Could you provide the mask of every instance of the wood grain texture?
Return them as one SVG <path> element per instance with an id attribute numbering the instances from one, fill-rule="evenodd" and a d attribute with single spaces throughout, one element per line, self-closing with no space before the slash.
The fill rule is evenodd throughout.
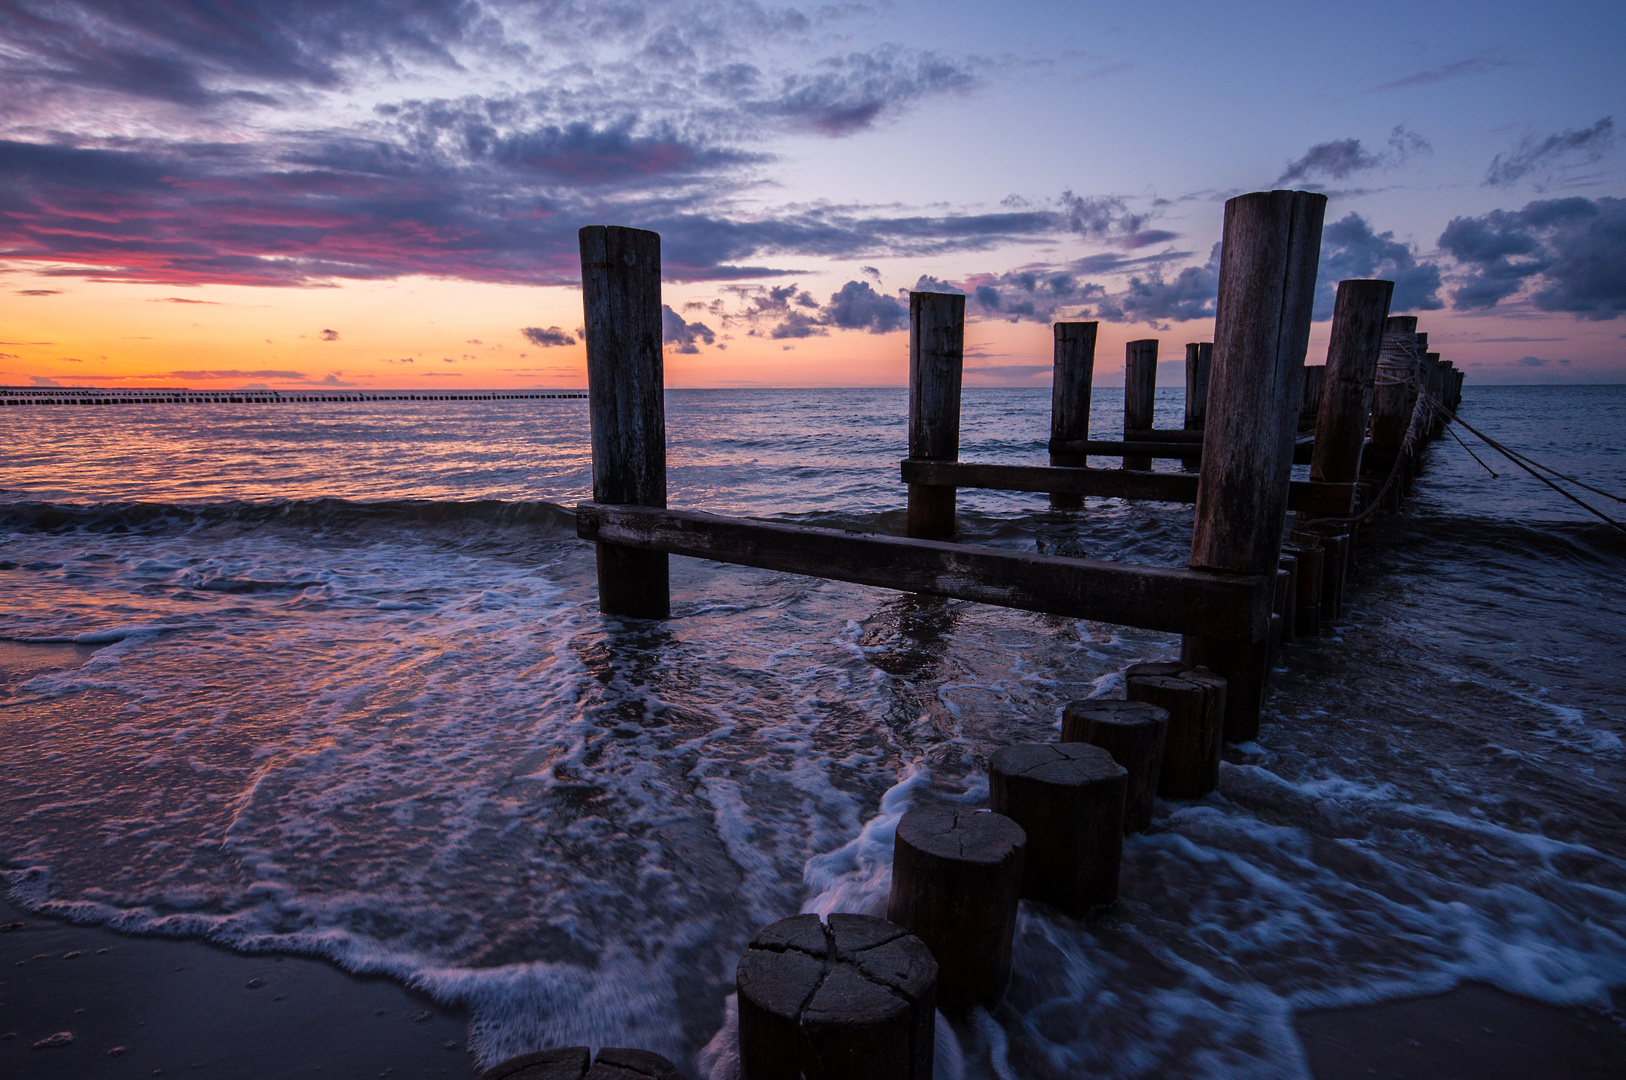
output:
<path id="1" fill-rule="evenodd" d="M 1287 491 L 1296 434 L 1303 362 L 1308 343 L 1326 195 L 1299 191 L 1269 191 L 1239 196 L 1226 202 L 1214 342 L 1199 493 L 1190 558 L 1193 567 L 1243 573 L 1266 573 L 1274 564 L 1285 518 Z"/>
<path id="2" fill-rule="evenodd" d="M 938 962 L 937 1003 L 948 1016 L 963 1018 L 976 1005 L 993 1011 L 1003 998 L 1010 977 L 1012 948 L 1027 841 L 1026 833 L 1013 821 L 996 813 L 931 805 L 914 807 L 904 814 L 896 828 L 892 883 L 887 918 L 920 938 Z"/>
<path id="3" fill-rule="evenodd" d="M 1053 325 L 1054 340 L 1051 431 L 1051 440 L 1088 440 L 1094 356 L 1098 322 L 1058 322 Z M 1057 492 L 1052 494 L 1052 505 L 1059 509 L 1075 509 L 1082 506 L 1082 496 Z M 1050 464 L 1057 466 L 1082 466 L 1088 463 L 1081 457 L 1064 453 L 1051 453 Z"/>
<path id="4" fill-rule="evenodd" d="M 803 1080 L 804 1076 L 846 1080 L 930 1080 L 934 1057 L 936 993 L 939 966 L 921 940 L 889 921 L 858 914 L 831 914 L 826 925 L 816 914 L 802 914 L 771 924 L 754 936 L 736 969 L 742 1080 Z"/>
<path id="5" fill-rule="evenodd" d="M 596 502 L 661 507 L 666 506 L 666 468 L 660 274 L 660 239 L 657 233 L 614 226 L 590 226 L 579 230 L 587 359 L 594 495 Z M 661 618 L 670 613 L 667 558 L 655 552 L 599 551 L 598 560 L 601 611 L 606 614 Z"/>
<path id="6" fill-rule="evenodd" d="M 1231 641 L 1187 635 L 1182 640 L 1181 663 L 1189 667 L 1205 667 L 1225 680 L 1227 687 L 1225 699 L 1223 741 L 1242 744 L 1258 737 L 1260 726 L 1260 713 L 1271 650 L 1271 640 L 1268 632 L 1263 639 L 1252 642 Z M 1279 616 L 1272 616 L 1272 626 L 1280 627 Z"/>
<path id="7" fill-rule="evenodd" d="M 826 578 L 1178 633 L 1201 633 L 1252 640 L 1267 633 L 1271 585 L 1263 578 L 1062 557 L 680 511 L 585 504 L 577 506 L 577 534 L 583 539 Z"/>
<path id="8" fill-rule="evenodd" d="M 1133 430 L 1152 429 L 1154 422 L 1158 339 L 1140 339 L 1126 342 L 1125 377 L 1125 442 L 1130 441 L 1128 433 Z M 1123 469 L 1150 470 L 1151 460 L 1143 455 L 1126 455 L 1123 459 Z"/>
<path id="9" fill-rule="evenodd" d="M 1186 344 L 1184 429 L 1200 431 L 1204 427 L 1213 347 L 1212 342 L 1195 342 Z"/>
<path id="10" fill-rule="evenodd" d="M 1358 479 L 1372 405 L 1379 351 L 1395 283 L 1376 279 L 1349 279 L 1338 284 L 1327 355 L 1325 385 L 1317 415 L 1315 444 L 1311 462 L 1311 479 L 1327 482 L 1354 482 Z"/>
<path id="11" fill-rule="evenodd" d="M 1127 770 L 1103 748 L 1085 742 L 1010 745 L 997 750 L 989 760 L 990 806 L 995 813 L 1005 815 L 1022 827 L 1028 838 L 1021 885 L 1021 897 L 1050 904 L 1078 918 L 1094 908 L 1117 900 L 1123 843 Z"/>
<path id="12" fill-rule="evenodd" d="M 927 460 L 954 460 L 958 456 L 962 381 L 965 295 L 914 291 L 910 295 L 909 388 L 909 457 Z M 941 491 L 909 489 L 906 530 L 911 537 L 937 539 L 954 535 L 954 493 Z"/>
<path id="13" fill-rule="evenodd" d="M 1155 705 L 1169 713 L 1168 730 L 1157 787 L 1157 794 L 1162 798 L 1188 799 L 1201 798 L 1212 790 L 1217 779 L 1222 720 L 1210 699 L 1207 685 L 1178 676 L 1148 673 L 1133 665 L 1126 673 L 1126 695 L 1129 700 Z"/>
<path id="14" fill-rule="evenodd" d="M 1198 487 L 1197 475 L 1072 467 L 1000 465 L 965 462 L 922 462 L 906 459 L 899 464 L 903 481 L 915 484 L 1038 492 L 1067 492 L 1079 495 L 1195 504 Z M 1352 511 L 1359 487 L 1355 483 L 1325 484 L 1308 481 L 1290 482 L 1288 509 L 1344 516 Z"/>
<path id="15" fill-rule="evenodd" d="M 1370 451 L 1376 465 L 1386 470 L 1390 467 L 1401 446 L 1410 421 L 1415 401 L 1415 391 L 1403 382 L 1390 382 L 1375 387 L 1371 408 Z M 1383 345 L 1416 347 L 1418 343 L 1417 316 L 1390 316 L 1385 320 Z"/>
<path id="16" fill-rule="evenodd" d="M 1151 823 L 1167 733 L 1169 717 L 1167 711 L 1149 703 L 1110 699 L 1085 699 L 1069 703 L 1064 709 L 1060 743 L 1082 742 L 1103 748 L 1126 773 L 1123 828 L 1126 835 L 1144 831 Z"/>

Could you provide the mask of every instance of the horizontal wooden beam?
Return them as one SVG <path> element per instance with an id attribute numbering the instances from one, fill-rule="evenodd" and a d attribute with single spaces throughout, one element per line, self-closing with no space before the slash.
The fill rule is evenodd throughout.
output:
<path id="1" fill-rule="evenodd" d="M 584 503 L 577 506 L 577 536 L 592 541 L 1077 618 L 1162 631 L 1241 641 L 1261 640 L 1268 630 L 1273 583 L 1254 577 L 1075 558 L 646 507 Z"/>
<path id="2" fill-rule="evenodd" d="M 1198 474 L 1186 473 L 1163 473 L 1131 470 L 925 461 L 906 459 L 901 462 L 901 479 L 907 483 L 960 488 L 975 488 L 1064 494 L 1194 504 L 1197 497 Z M 1290 482 L 1288 509 L 1326 515 L 1344 515 L 1353 512 L 1358 485 L 1300 481 Z"/>
<path id="3" fill-rule="evenodd" d="M 1131 441 L 1163 442 L 1174 443 L 1201 443 L 1205 437 L 1202 429 L 1189 430 L 1183 429 L 1127 429 L 1125 433 L 1125 439 Z"/>
<path id="4" fill-rule="evenodd" d="M 1119 456 L 1186 459 L 1195 460 L 1201 458 L 1202 448 L 1200 444 L 1144 441 L 1118 441 L 1087 439 L 1083 440 L 1071 439 L 1067 440 L 1051 440 L 1048 447 L 1051 453 L 1078 456 Z"/>

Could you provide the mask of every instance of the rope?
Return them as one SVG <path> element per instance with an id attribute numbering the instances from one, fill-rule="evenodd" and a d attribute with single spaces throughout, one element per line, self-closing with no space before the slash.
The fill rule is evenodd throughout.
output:
<path id="1" fill-rule="evenodd" d="M 1453 428 L 1448 425 L 1445 429 L 1469 454 L 1477 462 L 1494 478 L 1499 478 L 1499 475 L 1493 470 L 1468 447 L 1455 432 Z"/>
<path id="2" fill-rule="evenodd" d="M 1431 410 L 1431 400 L 1416 378 L 1409 380 L 1418 391 L 1408 428 L 1389 474 L 1382 486 L 1374 496 L 1369 506 L 1359 514 L 1349 517 L 1321 518 L 1317 520 L 1348 524 L 1357 524 L 1369 517 L 1382 507 L 1384 498 L 1397 478 L 1404 463 L 1411 454 L 1418 436 Z M 1385 335 L 1384 348 L 1387 353 L 1391 339 L 1399 339 L 1403 335 Z M 1415 356 L 1415 337 L 1413 334 L 1410 349 Z M 1380 354 L 1379 373 L 1383 375 L 1383 358 Z M 1402 380 L 1394 380 L 1384 385 L 1399 385 Z"/>

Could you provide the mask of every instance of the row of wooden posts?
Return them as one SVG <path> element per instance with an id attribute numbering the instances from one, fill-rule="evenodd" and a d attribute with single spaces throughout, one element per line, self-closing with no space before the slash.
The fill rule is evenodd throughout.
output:
<path id="1" fill-rule="evenodd" d="M 990 807 L 915 806 L 898 823 L 887 917 L 798 914 L 759 931 L 738 964 L 739 1050 L 745 1080 L 931 1077 L 936 1010 L 956 1019 L 999 1004 L 1009 978 L 1018 902 L 1025 897 L 1078 916 L 1117 898 L 1123 836 L 1149 827 L 1155 797 L 1197 799 L 1216 787 L 1222 742 L 1255 738 L 1266 679 L 1279 641 L 1339 612 L 1356 519 L 1376 494 L 1402 491 L 1422 443 L 1458 403 L 1462 376 L 1430 354 L 1412 316 L 1388 316 L 1393 283 L 1358 279 L 1339 283 L 1326 366 L 1305 367 L 1325 196 L 1273 190 L 1227 202 L 1214 342 L 1188 345 L 1185 425 L 1175 432 L 1152 427 L 1157 342 L 1129 343 L 1124 438 L 1096 441 L 1088 428 L 1096 323 L 1056 323 L 1050 466 L 999 466 L 958 461 L 965 297 L 957 294 L 911 293 L 909 456 L 900 465 L 908 496 L 907 537 L 869 535 L 666 509 L 658 236 L 636 230 L 597 226 L 581 230 L 595 501 L 578 507 L 578 535 L 596 541 L 601 609 L 611 616 L 668 617 L 668 553 L 1181 633 L 1181 661 L 1130 667 L 1123 700 L 1088 699 L 1067 705 L 1058 743 L 1005 746 L 989 759 Z M 958 487 L 1044 492 L 1062 507 L 1096 496 L 1195 503 L 1190 565 L 1177 569 L 1032 554 L 951 543 Z M 1180 458 L 1198 474 L 1151 472 L 1153 458 Z M 1121 456 L 1123 469 L 1089 468 L 1088 457 Z M 1308 460 L 1310 480 L 1291 482 L 1294 460 Z"/>

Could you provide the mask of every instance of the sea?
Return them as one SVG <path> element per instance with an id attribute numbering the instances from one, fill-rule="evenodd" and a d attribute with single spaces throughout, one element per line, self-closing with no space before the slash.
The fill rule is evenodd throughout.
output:
<path id="1" fill-rule="evenodd" d="M 795 912 L 884 911 L 896 821 L 913 804 L 986 805 L 986 760 L 1002 744 L 1055 739 L 1068 701 L 1121 694 L 1125 667 L 1178 654 L 1173 635 L 672 557 L 672 619 L 647 623 L 598 612 L 592 547 L 574 537 L 572 507 L 591 493 L 586 402 L 576 400 L 7 407 L 0 417 L 0 700 L 0 885 L 27 910 L 116 930 L 327 958 L 351 972 L 388 975 L 465 1010 L 478 1063 L 561 1043 L 645 1047 L 710 1080 L 735 1077 L 734 965 L 757 929 Z M 1405 509 L 1365 525 L 1344 619 L 1283 649 L 1257 741 L 1227 747 L 1217 792 L 1199 801 L 1159 801 L 1152 829 L 1125 841 L 1120 902 L 1083 920 L 1024 903 L 1005 1004 L 937 1031 L 938 1078 L 1308 1077 L 1295 1012 L 1438 992 L 1470 979 L 1544 1002 L 1609 1009 L 1626 976 L 1626 538 L 1461 432 L 1484 465 L 1449 436 L 1433 443 Z M 670 506 L 883 533 L 902 532 L 905 390 L 672 390 L 666 394 Z M 960 493 L 961 542 L 1175 567 L 1188 557 L 1190 507 L 1091 498 L 1081 510 L 1051 510 L 1045 496 L 968 490 Z M 1488 435 L 1601 489 L 1626 496 L 1626 387 L 1477 387 L 1469 376 L 1460 415 Z M 1044 463 L 1049 390 L 966 389 L 961 459 Z M 1092 430 L 1121 430 L 1122 391 L 1097 390 Z M 1179 426 L 1180 391 L 1159 393 L 1159 426 Z M 1606 513 L 1622 504 L 1579 491 Z"/>

